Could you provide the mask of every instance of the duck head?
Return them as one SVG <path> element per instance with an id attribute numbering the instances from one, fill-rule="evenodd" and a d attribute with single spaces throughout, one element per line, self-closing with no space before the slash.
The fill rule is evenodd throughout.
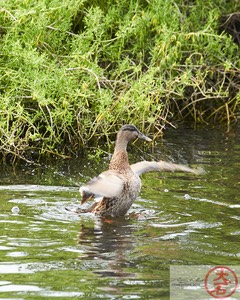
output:
<path id="1" fill-rule="evenodd" d="M 129 124 L 127 124 L 122 126 L 117 135 L 117 140 L 123 140 L 127 142 L 133 141 L 134 140 L 138 138 L 149 142 L 152 140 L 150 138 L 146 136 L 138 130 L 136 126 Z"/>

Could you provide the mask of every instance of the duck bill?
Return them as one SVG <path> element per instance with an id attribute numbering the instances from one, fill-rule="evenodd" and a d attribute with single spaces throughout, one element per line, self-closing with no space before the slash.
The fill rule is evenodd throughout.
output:
<path id="1" fill-rule="evenodd" d="M 151 142 L 152 140 L 152 139 L 148 137 L 141 133 L 140 133 L 138 137 L 139 138 L 146 141 Z"/>

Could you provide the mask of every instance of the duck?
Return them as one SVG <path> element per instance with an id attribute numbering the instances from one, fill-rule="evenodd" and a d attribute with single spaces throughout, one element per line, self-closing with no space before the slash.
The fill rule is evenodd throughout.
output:
<path id="1" fill-rule="evenodd" d="M 134 164 L 129 164 L 127 149 L 128 143 L 138 139 L 148 142 L 153 141 L 144 134 L 140 132 L 136 126 L 131 124 L 125 124 L 119 130 L 116 137 L 114 152 L 111 159 L 108 169 L 81 186 L 79 190 L 82 197 L 81 205 L 85 204 L 88 201 L 95 199 L 96 200 L 88 209 L 80 209 L 78 213 L 84 213 L 89 212 L 102 217 L 118 217 L 126 215 L 128 211 L 139 194 L 141 189 L 141 181 L 140 176 L 144 173 L 152 171 L 178 171 L 199 174 L 199 169 L 194 169 L 184 165 L 163 161 L 141 161 Z"/>

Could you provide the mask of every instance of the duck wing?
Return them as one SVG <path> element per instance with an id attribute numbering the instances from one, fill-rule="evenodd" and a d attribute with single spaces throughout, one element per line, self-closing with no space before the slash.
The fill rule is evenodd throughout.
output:
<path id="1" fill-rule="evenodd" d="M 140 176 L 141 174 L 152 171 L 175 171 L 188 172 L 196 174 L 200 174 L 203 173 L 203 170 L 199 168 L 200 169 L 194 169 L 184 165 L 180 164 L 176 164 L 168 162 L 162 161 L 157 161 L 159 162 L 153 161 L 143 161 L 130 165 L 131 168 L 134 173 Z"/>
<path id="2" fill-rule="evenodd" d="M 82 196 L 82 199 L 81 204 L 82 204 L 91 199 L 99 196 L 101 197 L 105 197 L 109 198 L 118 197 L 121 193 L 123 191 L 124 185 L 126 180 L 124 176 L 118 172 L 113 170 L 108 170 L 93 178 L 80 188 L 80 192 Z"/>

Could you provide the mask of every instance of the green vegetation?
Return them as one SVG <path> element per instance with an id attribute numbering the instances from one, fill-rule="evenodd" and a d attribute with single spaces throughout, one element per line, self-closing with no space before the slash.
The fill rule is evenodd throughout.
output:
<path id="1" fill-rule="evenodd" d="M 186 120 L 192 123 L 224 123 L 228 125 L 236 119 L 240 101 L 239 84 L 240 71 L 239 48 L 230 35 L 219 31 L 219 21 L 221 16 L 237 11 L 237 1 L 208 0 L 204 1 L 166 0 L 90 0 L 40 0 L 4 0 L 0 7 L 0 150 L 2 157 L 23 157 L 32 153 L 45 154 L 70 155 L 97 137 L 107 137 L 118 128 L 120 124 L 131 122 L 146 130 L 155 129 L 156 134 L 161 132 L 163 126 L 177 120 Z"/>

